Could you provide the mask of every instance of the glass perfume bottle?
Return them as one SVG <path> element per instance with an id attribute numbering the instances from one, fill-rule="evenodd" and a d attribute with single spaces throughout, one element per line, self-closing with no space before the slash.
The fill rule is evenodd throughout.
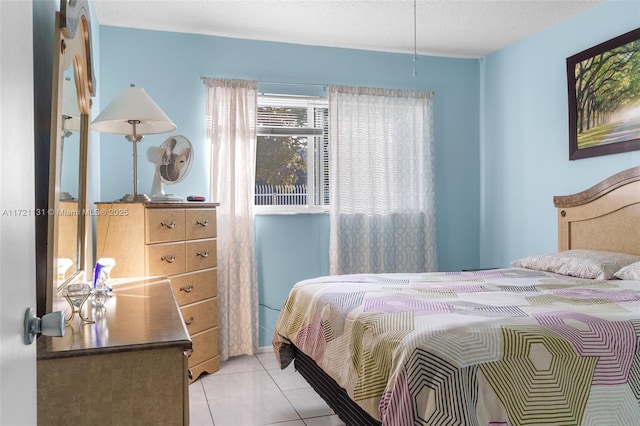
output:
<path id="1" fill-rule="evenodd" d="M 107 301 L 109 296 L 107 287 L 100 280 L 96 285 L 94 291 L 92 295 L 92 302 L 95 306 L 99 307 L 103 307 Z"/>
<path id="2" fill-rule="evenodd" d="M 110 289 L 107 282 L 108 280 L 108 276 L 107 272 L 102 264 L 99 261 L 96 265 L 94 272 L 94 277 L 92 299 L 92 303 L 97 307 L 103 307 L 107 301 L 109 297 L 109 293 Z"/>

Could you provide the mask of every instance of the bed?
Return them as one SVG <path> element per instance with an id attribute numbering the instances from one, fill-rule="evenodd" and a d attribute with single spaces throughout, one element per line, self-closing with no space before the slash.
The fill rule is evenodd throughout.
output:
<path id="1" fill-rule="evenodd" d="M 527 425 L 556 424 L 637 425 L 640 418 L 640 230 L 640 166 L 620 172 L 582 192 L 553 198 L 558 211 L 558 252 L 518 259 L 511 268 L 459 272 L 411 274 L 365 274 L 321 277 L 299 282 L 293 287 L 280 313 L 273 339 L 274 350 L 282 368 L 294 362 L 297 369 L 347 425 Z"/>

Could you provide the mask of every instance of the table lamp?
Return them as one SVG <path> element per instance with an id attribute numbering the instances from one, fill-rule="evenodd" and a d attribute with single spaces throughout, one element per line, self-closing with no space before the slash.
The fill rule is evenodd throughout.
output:
<path id="1" fill-rule="evenodd" d="M 139 194 L 137 188 L 138 181 L 137 176 L 137 144 L 143 139 L 143 135 L 163 133 L 175 130 L 176 126 L 143 89 L 132 85 L 118 94 L 111 102 L 98 116 L 92 123 L 92 128 L 100 132 L 125 135 L 127 140 L 133 142 L 133 194 L 128 194 L 117 201 L 124 202 L 145 202 L 151 199 L 145 194 Z"/>

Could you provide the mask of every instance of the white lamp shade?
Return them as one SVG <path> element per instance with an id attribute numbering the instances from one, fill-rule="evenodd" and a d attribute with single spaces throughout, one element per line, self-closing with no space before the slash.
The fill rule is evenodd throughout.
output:
<path id="1" fill-rule="evenodd" d="M 121 91 L 92 123 L 92 128 L 96 131 L 115 134 L 128 135 L 132 135 L 132 125 L 129 121 L 135 120 L 139 122 L 136 126 L 136 133 L 139 135 L 163 133 L 176 129 L 176 126 L 169 118 L 142 88 L 132 86 Z"/>

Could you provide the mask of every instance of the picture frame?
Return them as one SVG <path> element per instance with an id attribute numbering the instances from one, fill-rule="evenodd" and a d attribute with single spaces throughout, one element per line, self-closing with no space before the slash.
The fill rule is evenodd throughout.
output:
<path id="1" fill-rule="evenodd" d="M 569 115 L 569 159 L 573 160 L 636 150 L 640 150 L 640 27 L 576 54 L 566 59 Z"/>

